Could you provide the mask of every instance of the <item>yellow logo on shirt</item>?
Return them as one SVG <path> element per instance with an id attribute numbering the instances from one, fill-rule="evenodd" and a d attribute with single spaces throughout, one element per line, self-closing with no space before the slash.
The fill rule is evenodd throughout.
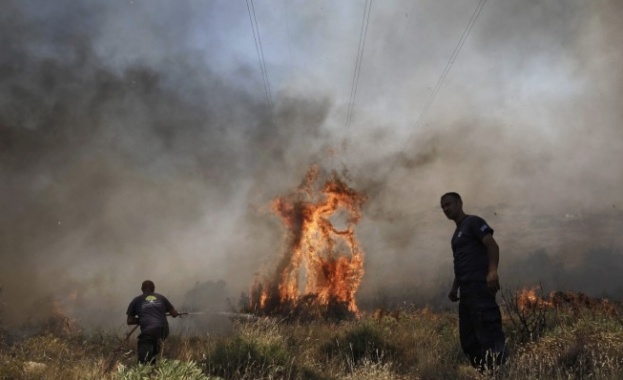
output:
<path id="1" fill-rule="evenodd" d="M 145 300 L 149 302 L 152 302 L 156 300 L 158 298 L 152 295 L 150 295 L 146 297 Z"/>

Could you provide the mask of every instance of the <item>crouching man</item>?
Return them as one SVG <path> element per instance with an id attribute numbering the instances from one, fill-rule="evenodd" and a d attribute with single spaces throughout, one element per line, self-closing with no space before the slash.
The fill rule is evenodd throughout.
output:
<path id="1" fill-rule="evenodd" d="M 134 298 L 129 305 L 127 311 L 127 325 L 139 325 L 141 332 L 138 338 L 137 348 L 138 356 L 138 363 L 144 363 L 155 364 L 156 358 L 160 351 L 162 342 L 169 336 L 169 328 L 167 318 L 167 313 L 174 318 L 180 315 L 167 298 L 162 295 L 155 292 L 155 286 L 152 281 L 147 280 L 142 283 L 141 290 L 143 294 Z"/>

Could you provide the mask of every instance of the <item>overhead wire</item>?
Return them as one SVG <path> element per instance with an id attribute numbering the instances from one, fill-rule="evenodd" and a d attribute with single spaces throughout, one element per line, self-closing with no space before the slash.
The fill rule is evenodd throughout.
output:
<path id="1" fill-rule="evenodd" d="M 486 0 L 480 0 L 467 25 L 446 65 L 433 90 L 414 125 L 414 129 L 418 128 L 428 111 L 446 78 L 449 72 L 460 52 L 472 28 L 479 16 L 485 4 Z"/>
<path id="2" fill-rule="evenodd" d="M 457 58 L 461 50 L 480 14 L 487 0 L 480 0 L 471 16 L 465 29 L 462 34 L 437 82 L 413 127 L 413 131 L 416 131 L 424 119 L 433 102 L 444 82 L 449 72 Z M 393 169 L 398 158 L 395 158 L 390 166 L 390 170 Z M 408 140 L 409 142 L 412 137 Z"/>
<path id="3" fill-rule="evenodd" d="M 346 123 L 346 133 L 343 144 L 345 151 L 347 148 L 350 131 L 350 126 L 353 119 L 355 103 L 361 69 L 365 48 L 368 27 L 372 4 L 372 0 L 366 0 L 364 8 L 364 11 L 360 33 L 358 49 L 353 76 L 350 95 L 347 112 Z"/>
<path id="4" fill-rule="evenodd" d="M 274 105 L 272 97 L 272 93 L 269 79 L 264 56 L 260 33 L 255 10 L 253 0 L 246 0 L 247 7 L 252 29 L 255 45 L 257 55 L 263 82 L 264 89 L 270 109 L 272 115 L 274 111 Z"/>

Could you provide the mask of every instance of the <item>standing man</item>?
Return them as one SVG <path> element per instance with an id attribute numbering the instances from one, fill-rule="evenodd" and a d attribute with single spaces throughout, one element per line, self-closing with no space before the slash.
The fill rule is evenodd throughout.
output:
<path id="1" fill-rule="evenodd" d="M 441 196 L 441 207 L 447 218 L 456 222 L 456 229 L 451 240 L 453 253 L 455 278 L 448 297 L 453 302 L 459 301 L 459 330 L 461 347 L 473 366 L 481 370 L 503 363 L 505 359 L 505 338 L 502 329 L 501 313 L 496 300 L 496 292 L 500 289 L 498 276 L 499 248 L 493 237 L 493 230 L 481 217 L 464 214 L 462 199 L 458 193 L 450 192 Z"/>
<path id="2" fill-rule="evenodd" d="M 165 340 L 169 334 L 169 328 L 167 320 L 167 313 L 176 318 L 179 314 L 167 298 L 162 295 L 155 292 L 155 286 L 152 281 L 147 280 L 143 282 L 141 287 L 142 295 L 135 297 L 129 305 L 127 312 L 127 325 L 140 325 L 141 333 L 138 337 L 137 350 L 139 363 L 146 363 L 155 364 L 157 355 L 160 351 L 161 342 Z"/>

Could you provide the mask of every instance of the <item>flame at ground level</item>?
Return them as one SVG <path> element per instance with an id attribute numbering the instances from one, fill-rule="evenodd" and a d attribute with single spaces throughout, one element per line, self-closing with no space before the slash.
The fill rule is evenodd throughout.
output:
<path id="1" fill-rule="evenodd" d="M 286 196 L 277 198 L 272 203 L 272 210 L 280 217 L 287 230 L 286 247 L 274 273 L 269 278 L 256 282 L 251 290 L 250 303 L 251 310 L 257 313 L 271 315 L 281 314 L 300 316 L 306 315 L 344 317 L 358 313 L 355 296 L 364 273 L 364 255 L 355 237 L 355 226 L 361 218 L 361 208 L 367 197 L 352 189 L 335 173 L 326 176 L 318 166 L 312 166 L 308 171 L 303 181 L 296 191 Z"/>
<path id="2" fill-rule="evenodd" d="M 525 288 L 515 293 L 513 300 L 517 307 L 517 311 L 526 312 L 549 309 L 566 310 L 576 313 L 586 310 L 601 311 L 608 313 L 615 313 L 614 306 L 610 303 L 608 299 L 591 297 L 581 292 L 565 291 L 567 292 L 557 291 L 551 291 L 547 297 L 542 294 L 542 290 L 538 285 L 531 288 Z"/>

